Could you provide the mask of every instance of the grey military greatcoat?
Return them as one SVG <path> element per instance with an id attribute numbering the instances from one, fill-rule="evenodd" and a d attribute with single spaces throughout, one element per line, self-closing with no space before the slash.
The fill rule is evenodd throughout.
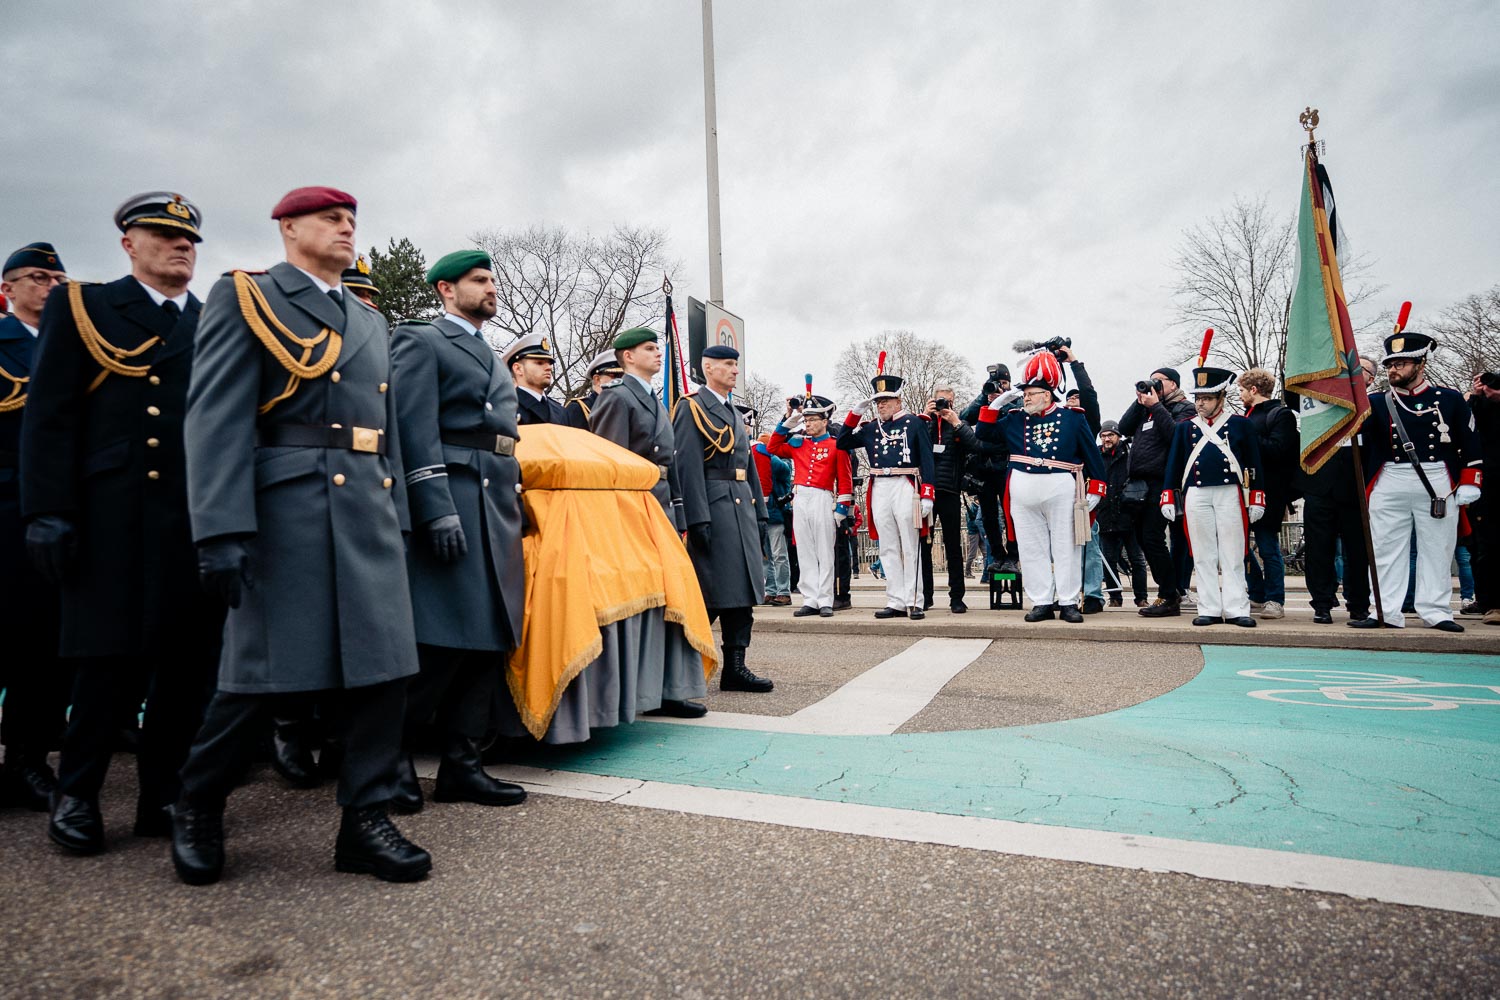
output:
<path id="1" fill-rule="evenodd" d="M 367 686 L 416 674 L 418 670 L 402 533 L 409 530 L 386 322 L 378 312 L 348 294 L 337 305 L 298 268 L 284 262 L 250 277 L 277 322 L 270 322 L 250 299 L 242 308 L 232 276 L 221 277 L 208 296 L 198 328 L 186 425 L 189 501 L 195 542 L 235 536 L 247 539 L 252 581 L 226 622 L 219 689 L 249 694 Z M 300 339 L 318 338 L 326 327 L 341 338 L 336 362 L 323 374 L 289 384 L 289 370 L 261 338 L 268 335 L 298 362 L 303 350 L 276 327 L 278 323 Z M 314 347 L 309 365 L 325 357 L 333 336 Z M 291 388 L 292 392 L 262 415 L 256 411 Z M 258 334 L 243 309 L 262 317 Z"/>
<path id="2" fill-rule="evenodd" d="M 681 398 L 674 410 L 675 467 L 680 471 L 685 526 L 710 525 L 711 540 L 708 552 L 691 543 L 689 549 L 707 608 L 749 607 L 763 602 L 764 578 L 759 522 L 768 519 L 756 466 L 750 457 L 749 436 L 740 414 L 705 388 L 692 397 Z"/>
<path id="3" fill-rule="evenodd" d="M 595 433 L 663 468 L 662 477 L 652 490 L 676 530 L 686 530 L 682 502 L 682 490 L 679 471 L 675 462 L 673 423 L 662 401 L 635 377 L 627 375 L 605 385 L 593 407 L 590 418 L 591 428 Z"/>
<path id="4" fill-rule="evenodd" d="M 521 633 L 524 602 L 520 469 L 512 451 L 517 434 L 517 393 L 512 379 L 493 350 L 469 330 L 445 318 L 432 323 L 409 323 L 396 327 L 391 342 L 402 452 L 414 535 L 408 557 L 417 640 L 425 644 L 463 649 L 500 650 L 512 649 Z M 457 513 L 467 542 L 467 554 L 456 564 L 443 564 L 432 553 L 419 528 L 437 518 Z"/>

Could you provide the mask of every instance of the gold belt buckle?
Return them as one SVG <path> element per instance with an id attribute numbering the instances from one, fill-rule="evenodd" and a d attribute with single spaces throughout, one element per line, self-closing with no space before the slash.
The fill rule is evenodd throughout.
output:
<path id="1" fill-rule="evenodd" d="M 378 453 L 380 432 L 374 429 L 355 426 L 352 430 L 352 439 L 351 450 L 358 452 L 373 453 Z"/>
<path id="2" fill-rule="evenodd" d="M 737 468 L 735 471 L 735 477 L 736 481 L 747 481 L 747 471 L 743 468 Z"/>
<path id="3" fill-rule="evenodd" d="M 510 456 L 514 454 L 515 439 L 502 435 L 496 435 L 496 442 L 494 448 L 495 453 L 504 456 Z"/>

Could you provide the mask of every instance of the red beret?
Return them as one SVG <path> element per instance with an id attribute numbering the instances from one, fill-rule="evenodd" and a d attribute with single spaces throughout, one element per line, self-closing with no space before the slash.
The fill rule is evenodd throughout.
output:
<path id="1" fill-rule="evenodd" d="M 313 186 L 294 189 L 286 194 L 272 210 L 271 217 L 275 221 L 281 218 L 308 214 L 332 207 L 348 207 L 352 212 L 356 210 L 357 202 L 353 196 L 345 192 L 326 186 Z"/>

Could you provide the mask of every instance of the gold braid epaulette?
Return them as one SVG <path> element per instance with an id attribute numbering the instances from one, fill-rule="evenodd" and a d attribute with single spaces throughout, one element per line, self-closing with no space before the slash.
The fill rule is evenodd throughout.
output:
<path id="1" fill-rule="evenodd" d="M 128 365 L 123 363 L 126 358 L 134 358 L 162 342 L 160 337 L 152 336 L 134 349 L 126 350 L 118 347 L 105 340 L 87 313 L 83 301 L 83 283 L 70 280 L 67 284 L 67 293 L 72 315 L 80 337 L 90 355 L 103 369 L 88 387 L 88 392 L 94 392 L 110 373 L 130 377 L 144 377 L 149 373 L 150 365 Z"/>
<path id="2" fill-rule="evenodd" d="M 715 426 L 700 404 L 691 395 L 679 398 L 678 404 L 687 403 L 693 420 L 698 430 L 705 440 L 704 454 L 705 460 L 717 454 L 727 454 L 734 449 L 734 430 L 731 422 L 721 426 Z"/>
<path id="3" fill-rule="evenodd" d="M 579 407 L 583 414 L 586 420 L 591 420 L 591 413 L 590 408 L 583 398 L 579 397 L 571 401 Z"/>
<path id="4" fill-rule="evenodd" d="M 12 386 L 11 391 L 4 398 L 0 398 L 0 413 L 12 412 L 25 406 L 28 394 L 21 389 L 30 381 L 29 377 L 22 377 L 14 375 L 0 365 L 0 377 L 10 382 Z"/>
<path id="5" fill-rule="evenodd" d="M 342 336 L 325 326 L 315 338 L 299 337 L 278 320 L 259 287 L 247 272 L 236 270 L 232 275 L 241 312 L 248 326 L 265 348 L 290 375 L 282 392 L 257 408 L 263 415 L 296 392 L 301 380 L 318 378 L 327 373 L 337 361 L 341 351 Z M 276 335 L 277 331 L 303 350 L 300 359 L 296 359 Z M 319 361 L 311 365 L 307 364 L 315 347 L 327 340 L 327 347 Z M 267 323 L 267 319 L 275 328 L 275 333 Z"/>

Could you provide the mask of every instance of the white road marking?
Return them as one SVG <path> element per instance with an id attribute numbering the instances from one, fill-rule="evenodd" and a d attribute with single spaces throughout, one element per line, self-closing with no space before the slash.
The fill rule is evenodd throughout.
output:
<path id="1" fill-rule="evenodd" d="M 1290 852 L 854 804 L 516 766 L 490 768 L 497 777 L 518 782 L 536 793 L 784 826 L 1156 872 L 1176 873 L 1234 883 L 1318 891 L 1394 903 L 1500 918 L 1500 878 Z"/>
<path id="2" fill-rule="evenodd" d="M 650 721 L 719 728 L 813 735 L 891 735 L 926 706 L 955 675 L 975 661 L 991 643 L 989 639 L 922 638 L 902 652 L 876 665 L 823 699 L 788 716 L 766 716 L 712 711 L 699 719 L 679 719 L 653 716 Z"/>

